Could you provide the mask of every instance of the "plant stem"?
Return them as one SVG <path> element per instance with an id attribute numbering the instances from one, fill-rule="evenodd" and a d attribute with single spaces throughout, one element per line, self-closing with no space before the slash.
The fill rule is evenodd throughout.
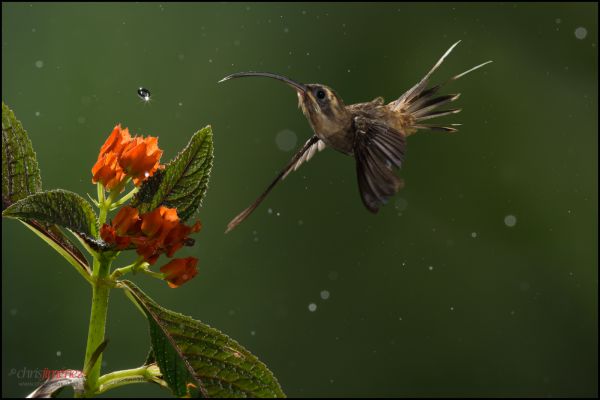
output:
<path id="1" fill-rule="evenodd" d="M 93 394 L 97 387 L 100 374 L 102 359 L 102 355 L 100 355 L 94 365 L 88 365 L 93 354 L 98 347 L 104 340 L 107 313 L 110 287 L 107 280 L 110 269 L 112 258 L 102 254 L 99 254 L 98 258 L 94 258 L 93 272 L 92 277 L 94 281 L 93 288 L 92 303 L 84 365 L 84 368 L 89 368 L 89 371 L 84 371 L 86 374 L 86 389 L 85 396 Z"/>
<path id="2" fill-rule="evenodd" d="M 150 381 L 155 382 L 160 384 L 161 380 L 159 378 L 161 375 L 160 369 L 154 364 L 152 365 L 148 365 L 133 369 L 117 371 L 101 376 L 98 381 L 98 389 L 96 393 L 102 393 L 108 390 L 121 386 L 134 383 L 142 383 Z"/>
<path id="3" fill-rule="evenodd" d="M 110 208 L 112 210 L 123 204 L 133 197 L 139 190 L 139 188 L 138 187 L 134 187 L 131 191 L 121 198 L 112 204 Z"/>

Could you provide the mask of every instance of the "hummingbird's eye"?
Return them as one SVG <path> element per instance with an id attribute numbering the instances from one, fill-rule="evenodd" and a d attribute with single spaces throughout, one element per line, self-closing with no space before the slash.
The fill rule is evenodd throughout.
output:
<path id="1" fill-rule="evenodd" d="M 318 99 L 324 99 L 326 95 L 324 91 L 322 90 L 318 90 L 316 95 Z"/>

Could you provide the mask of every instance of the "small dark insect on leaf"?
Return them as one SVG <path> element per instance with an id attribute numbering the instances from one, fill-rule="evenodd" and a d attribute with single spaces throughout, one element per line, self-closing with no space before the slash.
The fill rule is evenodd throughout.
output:
<path id="1" fill-rule="evenodd" d="M 145 88 L 141 87 L 137 90 L 137 91 L 138 96 L 144 101 L 149 103 L 151 94 L 149 90 Z"/>

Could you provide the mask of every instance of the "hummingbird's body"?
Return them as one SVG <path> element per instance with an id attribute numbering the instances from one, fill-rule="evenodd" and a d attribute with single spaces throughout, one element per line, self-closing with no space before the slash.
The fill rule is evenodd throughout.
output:
<path id="1" fill-rule="evenodd" d="M 239 77 L 252 76 L 264 76 L 282 81 L 293 87 L 297 92 L 300 107 L 315 133 L 298 152 L 257 200 L 229 223 L 227 233 L 243 221 L 260 203 L 278 182 L 311 158 L 316 152 L 328 147 L 355 158 L 359 189 L 364 205 L 372 212 L 377 212 L 381 206 L 403 186 L 403 182 L 394 172 L 402 165 L 407 137 L 420 129 L 456 132 L 454 127 L 431 125 L 422 122 L 432 118 L 457 113 L 461 109 L 438 110 L 439 107 L 457 99 L 459 94 L 437 96 L 440 85 L 427 88 L 430 75 L 437 69 L 444 59 L 458 43 L 449 49 L 423 79 L 395 101 L 385 104 L 384 99 L 379 97 L 369 102 L 353 104 L 346 106 L 340 96 L 332 89 L 322 84 L 301 84 L 285 77 L 265 72 L 244 72 L 231 75 L 220 81 Z M 488 63 L 487 62 L 453 77 L 450 81 L 455 80 Z"/>

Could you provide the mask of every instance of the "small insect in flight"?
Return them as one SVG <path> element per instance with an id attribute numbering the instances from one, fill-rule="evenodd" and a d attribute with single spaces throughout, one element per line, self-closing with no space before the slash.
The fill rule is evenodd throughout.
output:
<path id="1" fill-rule="evenodd" d="M 404 181 L 394 173 L 403 165 L 407 137 L 420 130 L 456 132 L 458 124 L 440 125 L 428 123 L 431 119 L 461 112 L 459 108 L 441 110 L 438 108 L 459 98 L 460 94 L 437 95 L 441 87 L 491 62 L 487 61 L 453 77 L 441 84 L 429 86 L 429 78 L 460 41 L 450 47 L 426 75 L 415 85 L 397 99 L 387 104 L 381 96 L 369 102 L 346 105 L 338 94 L 331 88 L 322 84 L 303 84 L 283 76 L 265 72 L 240 72 L 225 77 L 220 82 L 235 78 L 259 76 L 274 79 L 285 83 L 296 91 L 301 109 L 315 133 L 296 154 L 261 195 L 247 208 L 238 215 L 228 224 L 226 233 L 232 230 L 251 214 L 279 181 L 313 157 L 316 152 L 328 147 L 355 158 L 359 192 L 364 205 L 370 211 L 374 213 L 404 186 Z"/>
<path id="2" fill-rule="evenodd" d="M 141 100 L 142 100 L 146 103 L 150 102 L 151 98 L 151 94 L 149 90 L 143 87 L 140 87 L 137 91 L 137 93 Z"/>

